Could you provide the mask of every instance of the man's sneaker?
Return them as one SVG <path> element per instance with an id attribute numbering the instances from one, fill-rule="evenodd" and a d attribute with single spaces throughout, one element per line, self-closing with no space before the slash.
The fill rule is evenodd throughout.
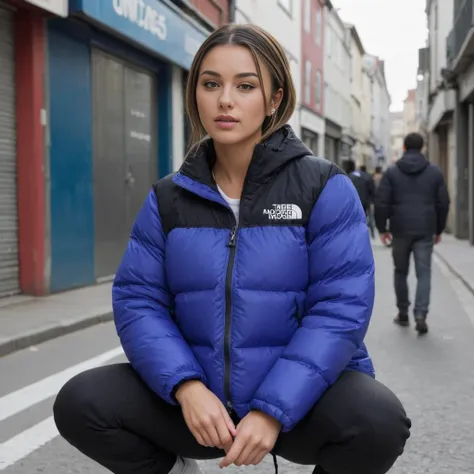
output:
<path id="1" fill-rule="evenodd" d="M 178 457 L 174 466 L 169 474 L 203 474 L 197 462 L 194 460 L 186 458 Z"/>
<path id="2" fill-rule="evenodd" d="M 419 335 L 423 335 L 427 333 L 428 333 L 428 326 L 425 319 L 417 319 L 416 322 L 416 326 L 415 328 Z"/>
<path id="3" fill-rule="evenodd" d="M 409 326 L 409 319 L 407 314 L 399 313 L 398 314 L 396 318 L 394 318 L 394 323 L 400 326 L 405 327 Z"/>

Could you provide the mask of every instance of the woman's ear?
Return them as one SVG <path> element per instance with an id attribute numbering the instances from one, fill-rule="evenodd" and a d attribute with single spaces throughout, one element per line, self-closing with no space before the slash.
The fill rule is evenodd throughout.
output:
<path id="1" fill-rule="evenodd" d="M 267 115 L 272 116 L 276 111 L 280 105 L 283 98 L 283 89 L 279 89 L 273 94 L 270 102 L 270 106 Z"/>

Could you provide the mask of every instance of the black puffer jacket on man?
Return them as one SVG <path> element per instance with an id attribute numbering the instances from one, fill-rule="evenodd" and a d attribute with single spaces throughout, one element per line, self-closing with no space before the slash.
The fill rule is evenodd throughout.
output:
<path id="1" fill-rule="evenodd" d="M 430 163 L 420 152 L 410 150 L 399 160 L 386 171 L 376 192 L 375 207 L 375 217 L 377 228 L 380 233 L 390 232 L 395 236 L 418 236 L 439 235 L 444 231 L 450 204 L 449 196 L 443 175 L 439 168 Z"/>

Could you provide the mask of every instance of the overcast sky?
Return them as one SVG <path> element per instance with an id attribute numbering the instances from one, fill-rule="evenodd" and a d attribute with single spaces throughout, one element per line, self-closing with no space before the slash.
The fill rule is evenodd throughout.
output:
<path id="1" fill-rule="evenodd" d="M 416 87 L 416 75 L 418 63 L 418 48 L 426 46 L 427 32 L 425 10 L 426 0 L 332 0 L 334 6 L 339 10 L 339 14 L 343 21 L 353 23 L 356 27 L 365 49 L 368 53 L 378 56 L 386 61 L 386 71 L 387 83 L 392 101 L 392 110 L 401 110 L 408 89 Z"/>

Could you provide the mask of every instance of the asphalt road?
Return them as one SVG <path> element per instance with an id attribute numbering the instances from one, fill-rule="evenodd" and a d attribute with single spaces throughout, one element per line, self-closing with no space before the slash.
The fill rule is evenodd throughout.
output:
<path id="1" fill-rule="evenodd" d="M 375 362 L 379 379 L 391 387 L 403 401 L 413 422 L 412 436 L 405 452 L 391 471 L 392 474 L 474 474 L 474 298 L 464 287 L 439 261 L 434 267 L 432 304 L 429 335 L 420 339 L 412 328 L 402 329 L 393 325 L 392 320 L 395 313 L 389 250 L 376 245 L 374 249 L 377 267 L 377 290 L 376 305 L 367 341 Z M 79 371 L 98 365 L 123 360 L 113 326 L 109 323 L 98 326 L 42 344 L 0 359 L 0 474 L 32 474 L 37 473 L 58 474 L 104 474 L 108 472 L 83 456 L 58 437 L 50 414 L 55 394 L 63 382 Z M 313 469 L 292 465 L 280 459 L 280 473 L 310 473 Z M 244 469 L 256 474 L 273 472 L 273 463 L 269 458 L 258 467 Z M 216 461 L 202 463 L 203 470 L 209 474 L 221 472 Z M 234 473 L 240 469 L 233 467 L 228 470 Z"/>

